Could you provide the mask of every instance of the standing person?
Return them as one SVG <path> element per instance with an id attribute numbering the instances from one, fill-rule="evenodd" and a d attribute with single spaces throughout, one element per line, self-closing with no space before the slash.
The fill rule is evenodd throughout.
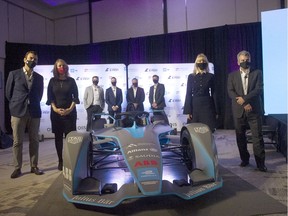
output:
<path id="1" fill-rule="evenodd" d="M 159 83 L 159 76 L 157 75 L 153 75 L 153 77 L 152 77 L 154 85 L 151 86 L 149 92 L 149 101 L 151 105 L 152 110 L 163 110 L 166 105 L 164 96 L 165 94 L 165 88 L 164 84 Z"/>
<path id="2" fill-rule="evenodd" d="M 108 111 L 110 116 L 115 117 L 116 114 L 121 112 L 121 105 L 123 101 L 122 90 L 116 86 L 117 82 L 117 78 L 113 77 L 111 79 L 111 84 L 112 86 L 110 88 L 106 89 L 105 96 L 106 102 L 108 106 Z M 110 124 L 112 124 L 114 119 L 110 118 L 109 119 Z"/>
<path id="3" fill-rule="evenodd" d="M 76 131 L 76 118 L 77 120 L 76 104 L 79 104 L 78 92 L 78 88 L 74 79 L 69 76 L 69 68 L 66 62 L 62 59 L 58 59 L 55 63 L 53 69 L 53 76 L 50 80 L 48 85 L 47 94 L 47 100 L 46 104 L 51 106 L 51 112 L 50 117 L 51 119 L 52 131 L 55 135 L 55 145 L 59 161 L 58 166 L 58 170 L 62 171 L 63 167 L 63 159 L 62 155 L 63 149 L 63 133 L 65 136 L 72 131 Z"/>
<path id="4" fill-rule="evenodd" d="M 9 102 L 9 107 L 11 115 L 11 125 L 13 132 L 13 157 L 15 169 L 11 175 L 11 178 L 16 178 L 21 175 L 22 161 L 23 140 L 26 127 L 29 135 L 29 148 L 31 173 L 38 175 L 44 174 L 38 167 L 39 141 L 39 137 L 38 133 L 40 124 L 41 112 L 40 102 L 43 95 L 43 76 L 35 72 L 33 69 L 36 65 L 38 61 L 38 54 L 34 51 L 29 51 L 25 54 L 24 61 L 24 67 L 9 73 L 6 85 L 6 97 Z"/>
<path id="5" fill-rule="evenodd" d="M 208 61 L 207 57 L 203 54 L 199 54 L 196 58 L 193 73 L 189 74 L 187 82 L 186 98 L 185 99 L 183 114 L 188 114 L 188 122 L 200 122 L 205 124 L 209 127 L 212 132 L 214 132 L 216 125 L 217 104 L 216 99 L 214 75 L 209 72 Z"/>
<path id="6" fill-rule="evenodd" d="M 86 131 L 91 131 L 92 120 L 92 116 L 97 113 L 102 113 L 103 110 L 105 106 L 104 91 L 102 87 L 98 86 L 99 81 L 99 77 L 97 76 L 93 76 L 92 79 L 92 83 L 94 83 L 90 86 L 86 87 L 84 94 L 84 100 L 83 98 L 84 104 L 84 106 L 87 112 L 87 122 Z M 95 116 L 95 119 L 100 119 L 101 117 L 102 116 L 99 115 Z"/>
<path id="7" fill-rule="evenodd" d="M 152 78 L 154 85 L 151 86 L 149 92 L 149 101 L 151 105 L 151 108 L 153 112 L 154 118 L 153 116 L 153 121 L 159 121 L 157 120 L 163 121 L 168 124 L 169 124 L 169 121 L 164 110 L 164 109 L 166 106 L 165 99 L 164 94 L 165 96 L 165 88 L 164 84 L 159 83 L 159 76 L 157 75 L 153 75 Z"/>
<path id="8" fill-rule="evenodd" d="M 229 74 L 228 79 L 227 87 L 229 96 L 232 101 L 232 108 L 233 114 L 236 133 L 236 138 L 241 160 L 242 161 L 240 165 L 241 167 L 245 167 L 249 165 L 249 161 L 250 155 L 247 149 L 246 127 L 247 123 L 250 127 L 252 135 L 253 149 L 255 159 L 258 169 L 263 172 L 267 171 L 265 164 L 265 156 L 264 143 L 262 133 L 262 117 L 264 113 L 262 105 L 261 95 L 263 91 L 263 85 L 262 72 L 259 70 L 252 70 L 250 67 L 251 58 L 249 52 L 244 50 L 238 53 L 237 57 L 239 68 L 240 69 Z"/>
<path id="9" fill-rule="evenodd" d="M 144 107 L 143 103 L 145 100 L 145 96 L 144 89 L 138 86 L 138 79 L 134 78 L 132 80 L 132 85 L 128 90 L 126 95 L 127 105 L 127 111 L 144 111 Z M 133 109 L 129 108 L 129 103 L 132 107 L 133 104 Z"/>

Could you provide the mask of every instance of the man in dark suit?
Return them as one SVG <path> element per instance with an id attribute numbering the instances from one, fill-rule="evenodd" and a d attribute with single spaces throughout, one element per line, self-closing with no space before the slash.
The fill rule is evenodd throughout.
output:
<path id="1" fill-rule="evenodd" d="M 165 88 L 164 84 L 159 83 L 159 76 L 157 75 L 153 75 L 153 79 L 154 85 L 150 87 L 149 96 L 149 101 L 153 110 L 163 110 L 166 105 L 164 96 L 165 94 Z"/>
<path id="2" fill-rule="evenodd" d="M 128 89 L 126 97 L 127 103 L 127 110 L 125 111 L 144 111 L 144 108 L 143 103 L 145 100 L 145 96 L 144 89 L 138 86 L 138 79 L 134 78 L 132 80 L 132 86 Z"/>
<path id="3" fill-rule="evenodd" d="M 153 121 L 159 121 L 157 120 L 163 121 L 168 124 L 169 124 L 169 122 L 165 112 L 164 109 L 166 106 L 165 99 L 164 94 L 165 96 L 165 88 L 164 84 L 159 83 L 159 76 L 157 75 L 153 75 L 153 77 L 152 77 L 154 85 L 150 87 L 149 94 L 149 101 L 151 105 L 151 109 L 153 110 L 153 116 L 154 114 Z"/>
<path id="4" fill-rule="evenodd" d="M 29 135 L 29 147 L 30 159 L 31 173 L 38 175 L 44 174 L 38 167 L 38 161 L 39 139 L 38 133 L 40 124 L 41 112 L 40 103 L 43 93 L 43 77 L 32 69 L 37 65 L 38 58 L 37 53 L 33 51 L 26 52 L 24 59 L 24 67 L 9 73 L 6 85 L 6 97 L 9 102 L 9 106 L 11 117 L 11 124 L 13 132 L 13 157 L 15 169 L 10 178 L 16 178 L 21 175 L 23 142 L 25 130 L 27 128 Z"/>
<path id="5" fill-rule="evenodd" d="M 90 86 L 86 87 L 84 94 L 83 103 L 84 101 L 84 106 L 87 112 L 87 122 L 86 131 L 91 131 L 92 123 L 92 116 L 97 113 L 101 113 L 103 110 L 105 106 L 104 92 L 103 88 L 98 85 L 99 81 L 99 77 L 97 76 L 93 76 L 92 79 L 92 83 L 94 83 Z M 101 118 L 101 115 L 97 115 L 96 117 L 95 115 L 95 120 Z"/>
<path id="6" fill-rule="evenodd" d="M 105 95 L 105 99 L 108 106 L 108 109 L 109 115 L 115 118 L 115 116 L 116 114 L 121 112 L 122 108 L 121 109 L 121 105 L 123 101 L 122 90 L 116 86 L 117 82 L 117 79 L 114 77 L 111 78 L 111 82 L 112 86 L 110 88 L 106 89 Z M 112 124 L 114 119 L 110 118 L 109 119 L 110 124 Z"/>
<path id="7" fill-rule="evenodd" d="M 258 169 L 263 172 L 267 171 L 265 164 L 265 156 L 264 143 L 262 133 L 262 126 L 263 106 L 261 98 L 261 95 L 263 91 L 263 85 L 262 72 L 259 70 L 254 70 L 250 69 L 250 53 L 246 51 L 242 51 L 237 54 L 238 64 L 240 67 L 238 71 L 233 72 L 229 74 L 228 79 L 227 87 L 229 96 L 232 101 L 232 108 L 236 133 L 236 138 L 241 160 L 242 160 L 240 166 L 243 167 L 249 165 L 249 161 L 250 155 L 247 149 L 246 126 L 249 125 L 252 133 L 253 149 L 255 159 Z"/>

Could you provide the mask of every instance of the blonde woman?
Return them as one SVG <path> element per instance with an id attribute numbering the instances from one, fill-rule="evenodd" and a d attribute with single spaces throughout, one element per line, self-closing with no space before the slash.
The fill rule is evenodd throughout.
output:
<path id="1" fill-rule="evenodd" d="M 186 121 L 190 123 L 195 122 L 200 122 L 205 124 L 209 126 L 210 130 L 213 132 L 215 129 L 216 123 L 217 107 L 215 90 L 215 86 L 214 75 L 209 72 L 209 68 L 208 66 L 209 62 L 207 58 L 204 54 L 199 54 L 196 59 L 194 69 L 192 73 L 188 77 L 186 95 L 183 114 L 188 114 L 188 121 Z"/>

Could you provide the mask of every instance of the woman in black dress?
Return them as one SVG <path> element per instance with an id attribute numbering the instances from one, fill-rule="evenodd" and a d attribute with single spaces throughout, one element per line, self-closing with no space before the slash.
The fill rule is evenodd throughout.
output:
<path id="1" fill-rule="evenodd" d="M 185 101 L 183 114 L 188 114 L 188 122 L 200 122 L 208 125 L 211 131 L 214 132 L 216 126 L 217 108 L 215 89 L 214 76 L 213 74 L 209 73 L 208 61 L 207 57 L 203 54 L 199 54 L 196 59 L 195 62 L 193 73 L 189 74 L 187 84 L 187 88 Z"/>
<path id="2" fill-rule="evenodd" d="M 47 100 L 46 104 L 51 106 L 51 113 L 50 117 L 51 119 L 52 131 L 55 135 L 55 145 L 59 161 L 58 170 L 62 170 L 63 164 L 63 159 L 62 155 L 63 147 L 63 133 L 65 136 L 72 131 L 76 131 L 76 118 L 77 120 L 76 104 L 79 104 L 78 92 L 78 88 L 74 79 L 69 76 L 69 68 L 66 62 L 62 59 L 58 59 L 54 64 L 53 73 L 54 77 L 50 79 L 48 86 L 47 93 Z"/>

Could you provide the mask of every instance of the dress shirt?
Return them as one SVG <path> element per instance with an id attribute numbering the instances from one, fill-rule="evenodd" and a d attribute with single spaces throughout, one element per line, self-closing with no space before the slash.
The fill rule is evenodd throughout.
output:
<path id="1" fill-rule="evenodd" d="M 248 81 L 249 73 L 249 69 L 244 71 L 245 70 L 243 70 L 240 68 L 242 83 L 244 95 L 247 95 L 248 87 Z"/>
<path id="2" fill-rule="evenodd" d="M 93 85 L 93 105 L 101 105 L 100 99 L 99 88 L 98 86 Z"/>
<path id="3" fill-rule="evenodd" d="M 156 84 L 154 84 L 154 88 L 153 97 L 153 103 L 157 102 L 156 101 L 155 97 L 158 83 Z"/>
<path id="4" fill-rule="evenodd" d="M 137 91 L 137 87 L 132 87 L 133 89 L 134 98 L 136 98 Z"/>
<path id="5" fill-rule="evenodd" d="M 29 76 L 27 71 L 26 71 L 24 67 L 23 66 L 23 70 L 25 75 L 27 85 L 29 90 L 30 90 L 32 85 L 33 79 L 33 70 L 30 75 L 31 76 Z M 30 104 L 29 98 L 27 98 L 27 104 Z"/>
<path id="6" fill-rule="evenodd" d="M 112 86 L 112 89 L 115 97 L 116 99 L 116 86 Z"/>

